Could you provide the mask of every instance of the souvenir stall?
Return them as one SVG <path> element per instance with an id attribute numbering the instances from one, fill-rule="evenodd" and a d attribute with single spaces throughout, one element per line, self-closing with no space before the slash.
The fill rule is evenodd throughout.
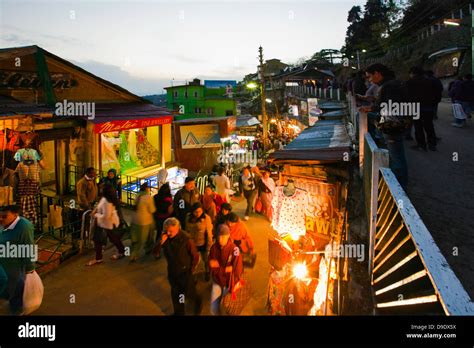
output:
<path id="1" fill-rule="evenodd" d="M 273 315 L 334 315 L 341 314 L 344 301 L 344 287 L 347 280 L 348 264 L 346 255 L 339 252 L 347 240 L 346 201 L 348 189 L 349 171 L 348 161 L 344 161 L 344 155 L 351 152 L 351 144 L 343 123 L 320 121 L 316 126 L 307 129 L 283 150 L 277 151 L 271 154 L 269 160 L 272 165 L 279 167 L 279 181 L 272 200 L 273 214 L 272 227 L 275 231 L 273 238 L 269 240 L 269 261 L 272 267 L 269 278 L 268 303 L 269 312 Z"/>

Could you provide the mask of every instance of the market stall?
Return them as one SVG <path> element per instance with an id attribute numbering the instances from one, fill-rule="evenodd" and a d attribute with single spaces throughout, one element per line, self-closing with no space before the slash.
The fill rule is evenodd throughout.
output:
<path id="1" fill-rule="evenodd" d="M 274 315 L 334 315 L 342 312 L 344 294 L 343 289 L 348 277 L 347 272 L 347 255 L 341 251 L 347 240 L 346 201 L 348 189 L 349 167 L 345 156 L 351 152 L 351 143 L 342 121 L 318 121 L 316 125 L 305 130 L 283 150 L 274 152 L 269 159 L 272 165 L 279 167 L 279 185 L 275 190 L 272 201 L 273 213 L 272 226 L 275 232 L 273 238 L 269 240 L 269 261 L 272 266 L 269 279 L 268 300 L 269 312 Z"/>

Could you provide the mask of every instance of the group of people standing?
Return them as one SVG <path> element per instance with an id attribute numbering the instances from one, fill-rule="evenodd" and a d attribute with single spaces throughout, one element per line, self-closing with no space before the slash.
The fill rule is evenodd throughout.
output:
<path id="1" fill-rule="evenodd" d="M 438 106 L 442 99 L 443 85 L 439 79 L 435 77 L 433 71 L 425 71 L 420 66 L 415 66 L 409 69 L 409 79 L 405 81 L 398 80 L 393 71 L 383 64 L 376 63 L 371 65 L 364 70 L 354 74 L 345 84 L 346 90 L 355 96 L 359 107 L 359 111 L 367 113 L 368 121 L 368 130 L 376 142 L 388 149 L 390 160 L 390 166 L 402 187 L 406 190 L 408 182 L 408 170 L 404 147 L 404 140 L 415 140 L 416 144 L 410 147 L 416 150 L 437 151 L 437 146 L 440 139 L 436 134 L 433 120 L 437 119 Z M 386 110 L 388 106 L 397 104 L 398 110 L 403 110 L 402 104 L 409 104 L 413 106 L 411 110 L 417 110 L 411 114 L 403 114 L 390 110 Z M 470 89 L 468 82 L 463 84 L 464 89 Z M 415 138 L 411 136 L 413 127 Z"/>
<path id="2" fill-rule="evenodd" d="M 270 171 L 264 169 L 263 174 L 258 167 L 245 167 L 240 178 L 240 190 L 247 202 L 244 220 L 248 220 L 251 214 L 254 212 L 262 213 L 271 223 L 272 217 L 272 204 L 271 204 L 276 185 L 274 181 L 270 176 Z"/>
<path id="3" fill-rule="evenodd" d="M 168 183 L 162 184 L 156 195 L 150 196 L 150 188 L 146 182 L 141 185 L 136 199 L 136 203 L 131 222 L 131 240 L 130 261 L 134 263 L 142 254 L 143 250 L 159 259 L 164 255 L 168 264 L 168 278 L 171 288 L 171 294 L 175 315 L 184 315 L 186 305 L 192 304 L 194 314 L 200 314 L 202 307 L 202 301 L 196 289 L 196 269 L 201 259 L 205 268 L 204 281 L 212 280 L 211 307 L 212 314 L 220 314 L 220 299 L 228 293 L 230 284 L 238 286 L 243 271 L 242 254 L 254 255 L 253 241 L 246 226 L 232 210 L 228 193 L 231 185 L 221 169 L 214 181 L 218 189 L 216 193 L 209 184 L 201 196 L 196 186 L 195 178 L 191 177 L 185 178 L 185 185 L 173 197 Z M 97 222 L 93 237 L 96 253 L 95 259 L 87 263 L 89 267 L 103 262 L 103 250 L 108 238 L 116 247 L 118 252 L 112 256 L 112 260 L 117 260 L 126 256 L 126 249 L 122 242 L 119 227 L 123 218 L 120 209 L 120 203 L 115 188 L 106 182 L 101 189 L 101 198 L 92 213 Z M 91 199 L 99 189 L 95 187 L 94 173 L 89 169 L 84 177 L 85 183 L 81 196 Z M 90 200 L 89 209 L 94 204 Z"/>

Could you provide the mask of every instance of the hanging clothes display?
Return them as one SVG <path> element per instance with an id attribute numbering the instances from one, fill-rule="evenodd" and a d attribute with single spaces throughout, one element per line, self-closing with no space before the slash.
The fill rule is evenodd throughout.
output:
<path id="1" fill-rule="evenodd" d="M 137 150 L 137 138 L 136 131 L 133 129 L 132 128 L 129 132 L 128 139 L 128 149 L 130 156 L 131 160 L 135 162 L 136 163 L 138 159 Z"/>
<path id="2" fill-rule="evenodd" d="M 147 167 L 158 164 L 160 161 L 160 156 L 159 151 L 152 146 L 141 128 L 137 133 L 137 152 L 138 158 L 142 167 Z"/>
<path id="3" fill-rule="evenodd" d="M 297 188 L 295 192 L 292 196 L 287 196 L 285 195 L 283 186 L 279 186 L 275 190 L 272 202 L 273 214 L 272 226 L 279 234 L 290 233 L 295 236 L 304 235 L 306 232 L 305 215 L 311 215 L 309 207 L 310 204 L 308 195 L 306 191 Z"/>
<path id="4" fill-rule="evenodd" d="M 19 175 L 18 195 L 21 209 L 24 217 L 31 221 L 33 224 L 37 224 L 37 196 L 40 190 L 40 166 L 38 162 L 28 165 L 20 161 L 15 171 Z"/>
<path id="5" fill-rule="evenodd" d="M 25 164 L 31 164 L 35 163 L 40 160 L 41 160 L 41 157 L 37 150 L 36 150 L 32 148 L 23 148 L 21 149 L 20 149 L 15 153 L 14 158 L 16 161 L 21 162 Z"/>
<path id="6" fill-rule="evenodd" d="M 132 145 L 127 142 L 127 139 L 124 133 L 121 133 L 120 136 L 121 142 L 119 150 L 119 158 L 120 168 L 121 172 L 125 172 L 129 170 L 133 169 L 137 167 L 137 165 L 134 159 L 137 155 L 133 156 L 132 152 L 136 152 L 136 145 Z M 131 129 L 130 134 L 134 133 Z M 133 136 L 133 140 L 137 138 Z M 129 135 L 129 139 L 132 137 Z"/>
<path id="7" fill-rule="evenodd" d="M 29 131 L 24 133 L 23 132 L 20 136 L 19 145 L 21 148 L 31 148 L 37 150 L 39 153 L 40 140 L 39 135 L 33 131 Z"/>
<path id="8" fill-rule="evenodd" d="M 109 138 L 106 136 L 102 135 L 101 141 L 102 147 L 101 146 L 102 156 L 102 170 L 107 171 L 110 169 L 120 167 L 120 164 L 115 151 L 113 144 L 114 138 Z"/>

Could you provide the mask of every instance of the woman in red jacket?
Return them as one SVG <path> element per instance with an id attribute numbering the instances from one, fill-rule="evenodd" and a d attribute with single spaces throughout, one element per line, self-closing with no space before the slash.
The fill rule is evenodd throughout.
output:
<path id="1" fill-rule="evenodd" d="M 220 304 L 222 297 L 228 293 L 231 280 L 231 276 L 233 276 L 233 282 L 234 286 L 238 286 L 238 282 L 240 281 L 243 271 L 242 257 L 239 248 L 235 245 L 230 237 L 230 231 L 227 225 L 220 225 L 218 231 L 217 242 L 211 247 L 209 257 L 209 266 L 211 270 L 212 280 L 211 303 L 211 313 L 214 315 L 220 315 Z"/>

